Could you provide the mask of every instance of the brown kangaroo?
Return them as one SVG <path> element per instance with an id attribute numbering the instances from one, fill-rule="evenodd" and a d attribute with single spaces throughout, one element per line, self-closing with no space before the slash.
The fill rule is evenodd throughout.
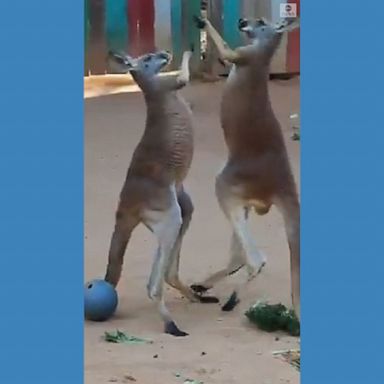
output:
<path id="1" fill-rule="evenodd" d="M 251 23 L 245 19 L 239 19 L 239 30 L 245 33 L 249 43 L 234 50 L 230 49 L 209 21 L 202 17 L 194 17 L 198 28 L 204 28 L 216 46 L 222 59 L 233 64 L 232 68 L 224 88 L 221 105 L 221 123 L 228 149 L 228 159 L 225 166 L 216 178 L 216 193 L 220 206 L 233 228 L 230 262 L 226 268 L 214 274 L 201 283 L 192 285 L 192 289 L 201 294 L 213 287 L 219 280 L 240 270 L 245 265 L 247 269 L 247 282 L 251 281 L 262 269 L 266 262 L 265 258 L 259 251 L 251 233 L 247 219 L 250 210 L 254 209 L 260 216 L 269 212 L 271 206 L 275 204 L 283 215 L 290 252 L 291 270 L 291 285 L 293 305 L 297 315 L 300 316 L 300 204 L 280 125 L 273 111 L 268 91 L 269 66 L 272 58 L 280 43 L 283 33 L 297 27 L 299 23 L 298 19 L 287 21 L 274 25 L 263 19 L 258 19 Z M 235 290 L 222 309 L 226 311 L 232 310 L 238 302 L 239 288 Z"/>
<path id="2" fill-rule="evenodd" d="M 121 275 L 124 255 L 130 236 L 138 224 L 143 223 L 158 239 L 158 246 L 147 288 L 149 297 L 158 304 L 160 313 L 165 325 L 165 332 L 177 336 L 187 336 L 186 332 L 181 331 L 174 322 L 164 300 L 164 282 L 178 290 L 191 301 L 218 302 L 216 298 L 201 299 L 193 290 L 181 282 L 178 275 L 181 243 L 192 217 L 193 207 L 191 199 L 182 186 L 191 164 L 193 153 L 193 130 L 191 109 L 177 92 L 189 82 L 189 62 L 192 52 L 184 52 L 180 73 L 160 76 L 159 72 L 171 61 L 171 55 L 163 50 L 159 52 L 147 54 L 134 59 L 125 54 L 111 53 L 109 59 L 118 72 L 130 72 L 133 78 L 142 91 L 145 99 L 147 110 L 147 118 L 144 133 L 134 152 L 120 196 L 116 217 L 115 229 L 112 236 L 105 279 L 116 287 Z"/>

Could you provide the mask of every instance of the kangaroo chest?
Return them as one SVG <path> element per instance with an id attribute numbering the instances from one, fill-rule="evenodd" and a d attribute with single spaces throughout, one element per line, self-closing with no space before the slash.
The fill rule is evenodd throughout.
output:
<path id="1" fill-rule="evenodd" d="M 150 162 L 160 168 L 177 182 L 182 181 L 186 176 L 190 167 L 193 155 L 194 145 L 192 114 L 190 109 L 186 102 L 179 95 L 175 94 L 166 97 L 162 102 L 154 105 L 148 105 L 146 129 L 137 149 L 135 158 L 141 162 Z M 141 156 L 144 152 L 146 156 Z"/>
<path id="2" fill-rule="evenodd" d="M 256 155 L 260 152 L 264 152 L 266 148 L 272 148 L 277 142 L 281 143 L 281 133 L 279 128 L 279 124 L 273 112 L 269 97 L 267 82 L 262 75 L 259 78 L 249 73 L 250 68 L 242 69 L 237 69 L 234 67 L 231 72 L 224 87 L 221 105 L 221 123 L 227 145 L 231 153 L 237 152 L 249 155 Z"/>

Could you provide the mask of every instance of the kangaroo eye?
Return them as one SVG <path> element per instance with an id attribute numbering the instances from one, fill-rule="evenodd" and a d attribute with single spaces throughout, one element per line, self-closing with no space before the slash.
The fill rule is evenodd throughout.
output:
<path id="1" fill-rule="evenodd" d="M 147 62 L 151 61 L 152 57 L 151 56 L 147 56 L 144 60 L 145 63 L 149 63 Z"/>

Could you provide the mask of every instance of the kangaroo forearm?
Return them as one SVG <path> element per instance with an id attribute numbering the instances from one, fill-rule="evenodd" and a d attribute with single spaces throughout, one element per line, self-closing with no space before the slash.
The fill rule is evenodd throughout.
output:
<path id="1" fill-rule="evenodd" d="M 180 87 L 184 87 L 189 82 L 190 78 L 190 73 L 189 64 L 191 56 L 192 56 L 191 52 L 185 52 L 183 55 L 182 62 L 177 79 L 177 82 Z"/>
<path id="2" fill-rule="evenodd" d="M 161 86 L 165 91 L 165 89 L 170 90 L 177 90 L 182 88 L 187 85 L 190 79 L 190 75 L 189 64 L 191 56 L 191 52 L 185 52 L 183 56 L 182 63 L 179 70 L 177 74 L 173 74 L 162 76 L 160 82 L 161 82 Z"/>
<path id="3" fill-rule="evenodd" d="M 189 76 L 188 78 L 180 72 L 178 74 L 174 74 L 163 76 L 159 79 L 159 83 L 162 90 L 165 91 L 178 90 L 186 86 L 189 80 Z"/>
<path id="4" fill-rule="evenodd" d="M 205 29 L 217 48 L 222 59 L 226 60 L 232 63 L 236 63 L 238 61 L 239 57 L 238 53 L 230 48 L 228 45 L 212 25 L 209 20 L 205 20 L 206 25 Z"/>

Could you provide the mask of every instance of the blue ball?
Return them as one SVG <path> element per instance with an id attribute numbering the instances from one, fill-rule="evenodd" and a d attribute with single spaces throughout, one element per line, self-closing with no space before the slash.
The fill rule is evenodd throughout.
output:
<path id="1" fill-rule="evenodd" d="M 85 289 L 84 296 L 85 296 L 84 305 L 85 315 L 86 319 L 93 321 L 104 321 L 110 318 L 114 313 L 117 307 L 118 303 L 118 296 L 116 291 L 114 287 L 109 283 L 103 280 L 92 280 L 85 285 Z"/>

